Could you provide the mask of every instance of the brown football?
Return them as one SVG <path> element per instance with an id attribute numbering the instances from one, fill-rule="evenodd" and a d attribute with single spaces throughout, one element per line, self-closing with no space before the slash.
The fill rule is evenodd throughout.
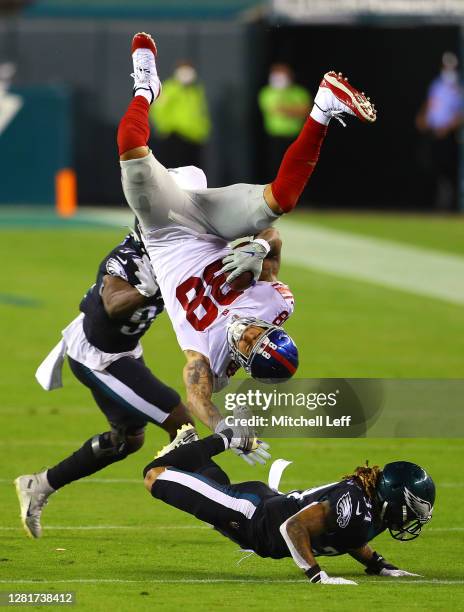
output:
<path id="1" fill-rule="evenodd" d="M 253 282 L 253 274 L 249 271 L 245 271 L 230 283 L 231 288 L 235 291 L 243 291 L 252 286 Z"/>

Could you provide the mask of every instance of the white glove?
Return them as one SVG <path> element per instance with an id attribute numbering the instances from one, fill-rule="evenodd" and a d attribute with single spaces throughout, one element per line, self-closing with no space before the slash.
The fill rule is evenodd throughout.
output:
<path id="1" fill-rule="evenodd" d="M 248 465 L 253 466 L 257 464 L 265 465 L 267 461 L 271 458 L 271 454 L 266 451 L 271 447 L 266 442 L 259 440 L 257 441 L 258 447 L 254 451 L 246 452 L 236 448 L 231 449 L 234 453 L 245 461 Z"/>
<path id="2" fill-rule="evenodd" d="M 141 259 L 135 260 L 138 270 L 134 273 L 140 282 L 135 287 L 142 295 L 148 298 L 156 294 L 159 288 L 154 271 L 149 258 L 145 253 Z"/>
<path id="3" fill-rule="evenodd" d="M 263 261 L 269 252 L 270 247 L 267 241 L 258 238 L 243 246 L 233 249 L 231 254 L 223 258 L 222 262 L 224 265 L 220 272 L 223 273 L 230 272 L 226 279 L 227 282 L 230 283 L 246 271 L 251 272 L 255 281 L 258 280 L 262 270 Z"/>
<path id="4" fill-rule="evenodd" d="M 234 425 L 228 425 L 224 419 L 220 420 L 215 427 L 215 433 L 220 434 L 227 438 L 228 442 L 228 448 L 247 452 L 255 450 L 257 447 L 258 442 L 253 431 L 249 426 L 240 424 Z"/>
<path id="5" fill-rule="evenodd" d="M 391 577 L 395 577 L 395 578 L 407 576 L 420 577 L 421 575 L 415 573 L 411 573 L 404 570 L 398 569 L 392 569 L 382 568 L 379 573 L 380 576 Z"/>
<path id="6" fill-rule="evenodd" d="M 358 585 L 355 581 L 350 580 L 339 577 L 329 577 L 325 571 L 321 570 L 320 575 L 320 581 L 314 584 L 326 584 L 349 585 Z"/>

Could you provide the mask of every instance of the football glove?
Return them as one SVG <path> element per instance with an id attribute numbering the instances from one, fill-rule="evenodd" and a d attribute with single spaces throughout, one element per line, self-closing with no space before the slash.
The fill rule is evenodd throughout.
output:
<path id="1" fill-rule="evenodd" d="M 248 465 L 253 466 L 257 464 L 265 465 L 267 461 L 271 458 L 271 454 L 267 452 L 270 447 L 266 442 L 257 439 L 257 447 L 254 451 L 245 452 L 239 449 L 235 448 L 231 449 L 235 454 L 245 461 Z"/>
<path id="2" fill-rule="evenodd" d="M 315 565 L 309 569 L 304 572 L 312 584 L 322 584 L 355 585 L 359 584 L 354 581 L 346 579 L 339 577 L 329 577 L 325 571 L 320 569 L 319 565 Z"/>
<path id="3" fill-rule="evenodd" d="M 223 435 L 228 440 L 229 448 L 247 452 L 257 450 L 258 442 L 251 428 L 247 426 L 242 426 L 241 424 L 233 425 L 227 424 L 225 419 L 220 420 L 215 427 L 215 433 Z"/>
<path id="4" fill-rule="evenodd" d="M 142 258 L 134 260 L 137 266 L 136 276 L 139 280 L 139 283 L 135 287 L 142 295 L 148 298 L 156 294 L 159 288 L 154 271 L 149 258 L 145 253 Z"/>
<path id="5" fill-rule="evenodd" d="M 223 258 L 222 262 L 224 265 L 220 272 L 222 273 L 231 272 L 226 278 L 226 282 L 230 283 L 246 271 L 250 271 L 255 281 L 258 280 L 262 270 L 263 262 L 270 250 L 269 244 L 264 239 L 255 239 L 247 244 L 236 248 L 232 250 L 231 254 Z"/>
<path id="6" fill-rule="evenodd" d="M 421 575 L 415 573 L 411 573 L 404 570 L 398 569 L 394 569 L 382 568 L 382 569 L 379 573 L 380 576 L 391 577 L 396 577 L 394 578 L 407 576 L 420 577 Z"/>
<path id="7" fill-rule="evenodd" d="M 386 561 L 383 556 L 380 555 L 376 552 L 374 552 L 371 560 L 365 570 L 365 573 L 371 575 L 378 575 L 386 577 L 396 577 L 413 576 L 417 577 L 421 575 L 412 573 L 402 570 L 391 564 Z"/>

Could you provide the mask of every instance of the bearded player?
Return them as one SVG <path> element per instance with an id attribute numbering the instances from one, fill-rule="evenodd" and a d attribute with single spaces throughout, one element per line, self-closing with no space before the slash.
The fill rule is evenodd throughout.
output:
<path id="1" fill-rule="evenodd" d="M 258 282 L 264 259 L 272 249 L 272 239 L 268 238 L 268 227 L 283 214 L 291 212 L 314 169 L 331 118 L 347 113 L 367 122 L 376 121 L 376 111 L 367 98 L 338 73 L 330 72 L 324 75 L 311 112 L 298 138 L 287 150 L 275 180 L 269 185 L 238 184 L 216 189 L 181 189 L 167 170 L 155 158 L 146 145 L 149 137 L 148 110 L 162 91 L 155 63 L 157 48 L 149 34 L 141 33 L 134 36 L 132 44 L 134 97 L 119 126 L 118 138 L 123 190 L 128 203 L 140 221 L 145 243 L 178 341 L 187 358 L 184 373 L 188 409 L 215 432 L 222 417 L 211 400 L 212 393 L 224 386 L 235 369 L 241 366 L 253 377 L 272 382 L 289 379 L 298 367 L 298 354 L 295 344 L 279 325 L 293 313 L 293 301 L 290 291 L 275 278 Z M 245 236 L 255 236 L 248 244 L 231 250 L 227 242 Z"/>
<path id="2" fill-rule="evenodd" d="M 269 479 L 273 488 L 258 480 L 231 485 L 226 473 L 213 462 L 212 457 L 232 447 L 250 448 L 253 441 L 241 428 L 225 428 L 219 433 L 168 452 L 163 451 L 144 469 L 145 485 L 153 497 L 192 515 L 208 524 L 245 549 L 254 551 L 257 555 L 276 559 L 291 557 L 313 584 L 358 584 L 340 577 L 330 577 L 317 561 L 318 557 L 348 554 L 364 566 L 367 574 L 394 578 L 417 575 L 398 568 L 390 563 L 370 546 L 370 542 L 387 528 L 394 538 L 403 541 L 417 538 L 423 526 L 431 520 L 435 498 L 435 486 L 430 476 L 418 465 L 405 461 L 397 461 L 387 464 L 382 470 L 378 466 L 357 468 L 339 481 L 304 490 L 295 490 L 285 494 L 277 491 L 283 469 L 277 469 L 279 460 L 272 465 Z M 271 475 L 273 471 L 275 483 L 271 483 Z"/>

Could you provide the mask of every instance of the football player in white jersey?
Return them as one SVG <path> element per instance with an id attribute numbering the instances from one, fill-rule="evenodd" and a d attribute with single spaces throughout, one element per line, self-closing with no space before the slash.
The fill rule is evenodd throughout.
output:
<path id="1" fill-rule="evenodd" d="M 293 301 L 289 289 L 278 283 L 275 272 L 260 278 L 264 259 L 271 254 L 278 237 L 267 228 L 281 215 L 293 209 L 317 162 L 319 151 L 332 117 L 344 124 L 341 114 L 348 113 L 366 122 L 375 122 L 377 112 L 366 96 L 351 86 L 341 73 L 329 72 L 324 75 L 311 112 L 299 136 L 287 151 L 274 181 L 267 185 L 238 184 L 209 190 L 205 183 L 194 189 L 182 189 L 146 146 L 150 131 L 148 119 L 149 108 L 162 91 L 156 68 L 157 47 L 150 35 L 140 32 L 134 36 L 132 43 L 134 78 L 133 98 L 119 126 L 118 139 L 123 189 L 127 201 L 139 220 L 149 255 L 180 345 L 187 358 L 184 374 L 189 409 L 214 431 L 220 426 L 221 416 L 211 400 L 212 392 L 226 382 L 232 366 L 242 366 L 253 377 L 266 380 L 286 380 L 294 374 L 298 365 L 298 353 L 293 341 L 279 326 L 293 311 Z M 233 284 L 249 272 L 254 284 L 245 291 Z M 254 236 L 253 240 L 231 251 L 227 242 L 245 236 Z"/>

